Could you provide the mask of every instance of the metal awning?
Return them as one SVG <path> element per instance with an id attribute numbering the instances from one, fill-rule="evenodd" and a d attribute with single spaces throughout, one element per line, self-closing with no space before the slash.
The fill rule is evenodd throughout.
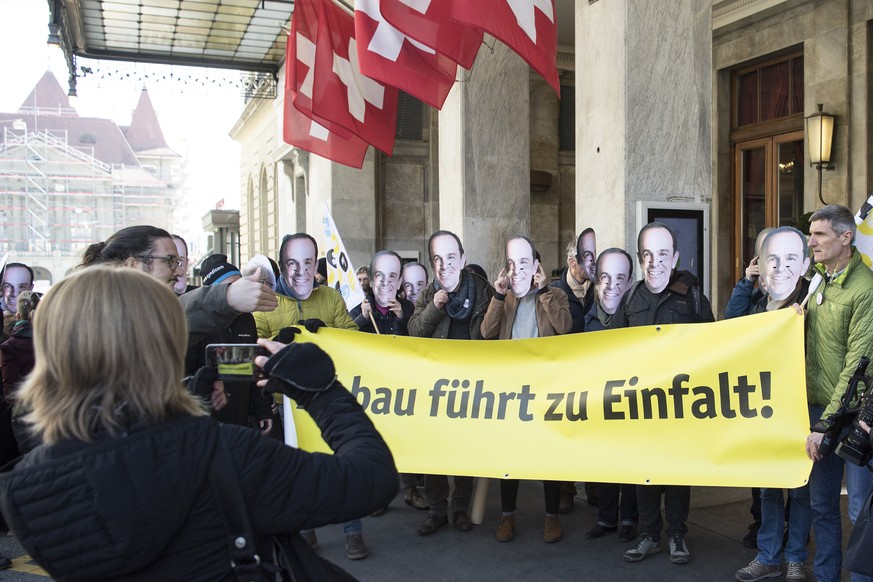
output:
<path id="1" fill-rule="evenodd" d="M 294 6 L 294 0 L 48 0 L 51 11 L 51 28 L 60 38 L 62 48 L 72 72 L 76 56 L 104 59 L 213 67 L 277 73 L 284 58 L 286 31 L 282 28 L 289 26 Z"/>

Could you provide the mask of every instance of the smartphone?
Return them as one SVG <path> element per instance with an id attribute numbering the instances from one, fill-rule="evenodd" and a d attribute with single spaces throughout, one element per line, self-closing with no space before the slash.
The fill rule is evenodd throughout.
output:
<path id="1" fill-rule="evenodd" d="M 208 344 L 206 348 L 206 365 L 216 368 L 218 372 L 218 379 L 233 381 L 254 381 L 258 376 L 259 369 L 254 362 L 255 358 L 260 355 L 268 355 L 266 349 L 256 344 Z"/>

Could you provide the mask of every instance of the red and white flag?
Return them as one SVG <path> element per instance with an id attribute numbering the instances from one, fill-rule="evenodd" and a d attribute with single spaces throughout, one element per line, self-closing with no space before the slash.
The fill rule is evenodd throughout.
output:
<path id="1" fill-rule="evenodd" d="M 336 127 L 324 120 L 320 123 L 311 117 L 312 80 L 315 55 L 315 44 L 300 31 L 312 23 L 306 21 L 307 16 L 314 15 L 313 6 L 309 5 L 309 11 L 303 6 L 310 3 L 306 0 L 299 1 L 286 47 L 286 69 L 283 128 L 283 138 L 287 143 L 339 163 L 358 168 L 362 167 L 368 144 L 363 140 L 340 127 Z M 310 115 L 305 114 L 304 110 L 309 110 Z M 298 79 L 298 70 L 301 75 Z"/>
<path id="2" fill-rule="evenodd" d="M 382 15 L 379 0 L 355 0 L 355 13 L 354 17 L 359 67 L 362 74 L 399 88 L 438 109 L 442 106 L 455 81 L 457 66 L 455 62 L 426 45 L 409 37 L 392 26 Z"/>
<path id="3" fill-rule="evenodd" d="M 471 69 L 483 40 L 482 30 L 452 20 L 450 0 L 381 0 L 381 12 L 385 19 L 399 31 L 446 56 L 466 69 Z"/>
<path id="4" fill-rule="evenodd" d="M 315 115 L 347 129 L 387 154 L 392 153 L 395 136 L 398 90 L 361 74 L 359 68 L 353 16 L 329 0 L 318 3 L 318 32 L 316 37 L 315 68 L 312 91 L 312 110 Z"/>
<path id="5" fill-rule="evenodd" d="M 452 16 L 456 21 L 480 28 L 496 37 L 518 54 L 549 83 L 560 97 L 560 86 L 556 63 L 557 53 L 557 27 L 554 0 L 452 0 Z"/>

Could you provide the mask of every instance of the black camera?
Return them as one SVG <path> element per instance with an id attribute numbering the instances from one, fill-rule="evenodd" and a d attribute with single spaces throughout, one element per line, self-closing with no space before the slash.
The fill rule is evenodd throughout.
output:
<path id="1" fill-rule="evenodd" d="M 860 422 L 865 422 L 868 426 L 873 426 L 873 399 L 869 389 L 870 385 L 866 381 L 870 378 L 865 378 L 865 383 L 867 387 L 865 391 L 856 417 L 844 439 L 840 442 L 836 449 L 836 454 L 845 460 L 859 466 L 865 466 L 873 457 L 873 449 L 871 445 L 870 435 L 860 426 Z"/>
<path id="2" fill-rule="evenodd" d="M 855 371 L 849 382 L 847 389 L 843 396 L 838 410 L 826 418 L 822 418 L 811 427 L 811 431 L 825 434 L 819 446 L 819 452 L 822 457 L 829 455 L 838 447 L 843 431 L 850 425 L 859 432 L 867 439 L 867 434 L 857 425 L 857 419 L 861 404 L 858 394 L 858 387 L 860 383 L 865 387 L 864 394 L 870 393 L 867 389 L 869 379 L 865 374 L 870 361 L 866 356 L 861 358 Z M 869 442 L 865 445 L 868 451 L 870 447 Z M 869 402 L 870 398 L 865 398 L 865 403 Z"/>

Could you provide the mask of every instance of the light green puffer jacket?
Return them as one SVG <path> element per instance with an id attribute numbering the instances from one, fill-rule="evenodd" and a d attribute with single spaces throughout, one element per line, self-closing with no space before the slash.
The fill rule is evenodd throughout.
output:
<path id="1" fill-rule="evenodd" d="M 806 368 L 807 396 L 810 404 L 826 407 L 823 418 L 835 412 L 861 357 L 873 357 L 873 272 L 863 262 L 860 254 L 853 248 L 851 258 L 847 267 L 838 277 L 828 282 L 823 264 L 816 264 L 814 269 L 825 278 L 811 299 L 806 321 Z M 817 300 L 819 293 L 824 298 L 820 305 Z"/>

